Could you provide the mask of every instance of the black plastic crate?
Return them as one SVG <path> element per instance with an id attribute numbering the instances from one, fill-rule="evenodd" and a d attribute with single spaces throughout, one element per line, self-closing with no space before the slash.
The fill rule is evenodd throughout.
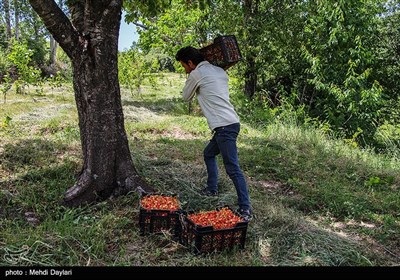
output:
<path id="1" fill-rule="evenodd" d="M 225 70 L 239 62 L 242 58 L 238 44 L 235 35 L 228 35 L 226 36 L 220 36 L 214 39 L 214 43 L 205 47 L 201 48 L 200 51 L 204 56 L 207 61 L 214 65 L 221 67 Z"/>
<path id="2" fill-rule="evenodd" d="M 224 251 L 229 251 L 236 247 L 240 249 L 244 249 L 248 223 L 247 221 L 238 222 L 234 227 L 225 229 L 215 229 L 211 226 L 201 226 L 196 224 L 187 217 L 189 216 L 184 216 L 184 220 L 182 223 L 182 233 L 180 239 L 181 243 L 189 248 L 194 254 L 200 254 Z M 231 210 L 235 215 L 235 212 Z"/>
<path id="3" fill-rule="evenodd" d="M 161 233 L 164 231 L 168 231 L 172 234 L 175 239 L 180 237 L 182 228 L 181 223 L 178 216 L 182 213 L 182 209 L 174 210 L 144 209 L 140 203 L 139 223 L 140 231 L 142 235 L 153 233 Z M 154 194 L 143 194 L 142 198 L 146 196 L 151 195 L 171 196 L 176 197 L 176 195 Z"/>

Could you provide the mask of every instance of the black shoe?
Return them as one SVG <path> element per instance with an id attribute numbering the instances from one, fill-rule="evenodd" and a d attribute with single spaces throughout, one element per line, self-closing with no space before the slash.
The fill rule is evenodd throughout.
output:
<path id="1" fill-rule="evenodd" d="M 245 221 L 247 222 L 251 221 L 253 217 L 252 216 L 251 210 L 245 209 L 238 209 L 237 212 L 240 217 Z"/>
<path id="2" fill-rule="evenodd" d="M 212 191 L 208 190 L 208 188 L 206 187 L 198 192 L 200 193 L 200 194 L 204 196 L 216 196 L 218 195 L 218 191 Z"/>

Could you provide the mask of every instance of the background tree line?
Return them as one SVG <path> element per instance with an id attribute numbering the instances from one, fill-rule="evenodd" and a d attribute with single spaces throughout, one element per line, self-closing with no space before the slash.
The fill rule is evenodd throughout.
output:
<path id="1" fill-rule="evenodd" d="M 6 103 L 6 95 L 13 85 L 17 94 L 27 93 L 26 88 L 31 85 L 39 87 L 35 91 L 39 93 L 43 91 L 42 84 L 46 81 L 50 82 L 53 86 L 63 81 L 71 79 L 71 71 L 68 59 L 62 51 L 57 54 L 58 45 L 49 33 L 36 13 L 32 10 L 31 6 L 27 0 L 1 0 L 0 5 L 1 18 L 0 25 L 0 78 L 2 85 L 1 90 Z M 57 2 L 61 8 L 65 9 L 64 1 L 60 0 Z"/>
<path id="2" fill-rule="evenodd" d="M 140 35 L 139 40 L 130 50 L 120 53 L 120 83 L 140 92 L 141 79 L 153 77 L 148 72 L 174 71 L 174 56 L 177 50 L 184 45 L 199 47 L 209 44 L 217 35 L 234 34 L 238 40 L 244 60 L 229 71 L 235 82 L 234 97 L 243 112 L 253 112 L 253 118 L 260 122 L 267 122 L 273 118 L 293 119 L 300 124 L 319 127 L 328 133 L 357 145 L 374 147 L 379 151 L 389 151 L 400 146 L 400 85 L 399 78 L 400 34 L 399 1 L 365 0 L 346 1 L 320 0 L 316 1 L 286 0 L 278 1 L 240 0 L 223 0 L 219 1 L 205 0 L 155 0 L 151 1 L 124 1 L 124 8 L 127 12 L 126 20 L 135 23 Z M 1 0 L 0 46 L 0 76 L 4 86 L 10 78 L 15 81 L 24 76 L 23 72 L 34 73 L 31 68 L 22 69 L 17 63 L 40 70 L 40 77 L 50 77 L 59 71 L 63 73 L 70 72 L 68 61 L 60 50 L 56 60 L 56 45 L 40 20 L 27 1 Z M 23 53 L 22 58 L 9 58 L 12 52 Z M 24 77 L 29 82 L 37 78 Z M 63 1 L 58 1 L 59 6 L 63 8 Z"/>

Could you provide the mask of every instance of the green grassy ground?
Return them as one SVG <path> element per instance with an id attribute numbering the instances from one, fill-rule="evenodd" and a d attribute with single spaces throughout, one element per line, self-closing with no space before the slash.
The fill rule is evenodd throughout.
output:
<path id="1" fill-rule="evenodd" d="M 270 122 L 262 127 L 252 126 L 248 115 L 242 117 L 242 130 L 238 140 L 240 162 L 248 182 L 255 215 L 248 228 L 245 249 L 200 256 L 195 256 L 186 248 L 171 239 L 168 234 L 147 236 L 139 235 L 139 195 L 135 193 L 107 200 L 96 205 L 70 209 L 61 206 L 63 192 L 73 184 L 81 163 L 81 155 L 76 110 L 71 86 L 54 90 L 46 90 L 43 95 L 22 95 L 8 94 L 6 103 L 0 104 L 0 265 L 105 266 L 372 266 L 391 266 L 400 264 L 400 191 L 400 165 L 398 160 L 355 149 L 339 141 L 330 140 L 319 132 L 286 124 Z M 126 90 L 122 92 L 126 128 L 135 165 L 140 174 L 161 192 L 177 193 L 185 210 L 209 210 L 222 205 L 236 206 L 236 192 L 220 161 L 220 196 L 216 198 L 202 198 L 196 191 L 206 183 L 206 173 L 202 158 L 202 151 L 210 135 L 206 122 L 195 103 L 192 112 L 188 115 L 188 105 L 181 100 L 180 93 L 185 77 L 171 74 L 159 80 L 156 86 L 144 85 L 140 95 L 130 95 Z"/>

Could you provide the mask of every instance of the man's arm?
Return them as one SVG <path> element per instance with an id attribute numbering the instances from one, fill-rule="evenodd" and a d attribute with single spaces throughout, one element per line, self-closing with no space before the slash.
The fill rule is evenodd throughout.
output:
<path id="1" fill-rule="evenodd" d="M 183 89 L 182 96 L 185 101 L 190 101 L 195 95 L 199 85 L 198 80 L 195 73 L 191 73 L 185 83 L 185 85 Z"/>

